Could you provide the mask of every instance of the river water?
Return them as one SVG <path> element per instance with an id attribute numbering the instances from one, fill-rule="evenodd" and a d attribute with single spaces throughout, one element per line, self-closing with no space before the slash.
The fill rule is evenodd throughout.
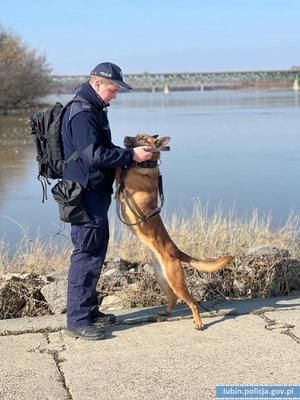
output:
<path id="1" fill-rule="evenodd" d="M 161 171 L 164 179 L 165 211 L 169 215 L 183 211 L 188 213 L 192 210 L 193 199 L 199 198 L 211 215 L 216 207 L 222 207 L 225 213 L 234 206 L 237 213 L 242 214 L 256 208 L 261 215 L 272 213 L 275 225 L 284 224 L 291 209 L 300 214 L 300 197 L 299 182 L 300 160 L 300 95 L 294 92 L 230 91 L 172 92 L 168 95 L 160 93 L 121 93 L 117 100 L 113 101 L 109 110 L 109 116 L 114 144 L 122 145 L 124 135 L 133 135 L 139 132 L 171 136 L 171 151 L 162 155 Z M 59 222 L 56 206 L 52 198 L 42 204 L 41 184 L 36 180 L 37 170 L 35 152 L 26 123 L 28 118 L 24 116 L 0 116 L 0 238 L 13 245 L 20 240 L 24 229 L 28 231 L 29 236 L 34 238 L 38 233 L 46 237 L 58 232 Z M 60 101 L 64 103 L 70 99 L 71 95 L 46 98 L 50 102 Z M 109 214 L 114 215 L 114 203 Z"/>

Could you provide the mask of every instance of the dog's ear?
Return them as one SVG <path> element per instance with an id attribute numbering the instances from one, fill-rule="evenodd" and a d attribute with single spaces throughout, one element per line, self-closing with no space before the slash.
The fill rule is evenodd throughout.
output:
<path id="1" fill-rule="evenodd" d="M 157 139 L 156 139 L 155 143 L 156 147 L 163 147 L 165 146 L 170 142 L 171 138 L 167 136 L 163 136 L 165 137 L 161 137 Z"/>

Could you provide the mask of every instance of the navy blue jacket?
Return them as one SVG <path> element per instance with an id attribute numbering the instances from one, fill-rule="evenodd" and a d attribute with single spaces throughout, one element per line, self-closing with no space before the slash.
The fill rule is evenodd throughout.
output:
<path id="1" fill-rule="evenodd" d="M 96 191 L 103 191 L 108 193 L 112 193 L 112 187 L 115 175 L 115 167 L 122 167 L 128 165 L 132 160 L 133 154 L 133 150 L 120 148 L 112 143 L 109 123 L 106 108 L 110 104 L 106 104 L 97 94 L 88 82 L 80 86 L 76 92 L 75 97 L 79 96 L 85 100 L 73 102 L 67 109 L 63 118 L 62 132 L 65 160 L 67 160 L 76 150 L 79 156 L 78 160 L 72 160 L 65 165 L 64 178 L 74 180 L 78 182 L 85 188 Z"/>

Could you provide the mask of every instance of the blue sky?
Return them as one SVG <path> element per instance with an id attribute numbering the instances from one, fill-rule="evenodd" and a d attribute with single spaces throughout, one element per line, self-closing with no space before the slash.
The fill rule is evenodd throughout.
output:
<path id="1" fill-rule="evenodd" d="M 0 0 L 0 24 L 19 35 L 29 47 L 35 48 L 39 54 L 46 55 L 54 73 L 61 74 L 88 73 L 98 62 L 111 61 L 120 65 L 124 73 L 145 72 L 168 72 L 273 68 L 287 68 L 300 64 L 300 0 L 139 0 L 80 0 Z"/>

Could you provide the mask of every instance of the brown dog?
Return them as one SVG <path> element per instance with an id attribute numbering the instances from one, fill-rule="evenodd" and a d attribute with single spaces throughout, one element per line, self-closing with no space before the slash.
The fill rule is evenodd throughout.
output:
<path id="1" fill-rule="evenodd" d="M 159 183 L 159 171 L 158 166 L 144 167 L 141 162 L 140 166 L 131 166 L 127 169 L 125 174 L 121 176 L 121 170 L 117 169 L 116 182 L 120 189 L 120 179 L 123 186 L 123 191 L 118 189 L 116 198 L 120 205 L 121 213 L 125 222 L 130 225 L 134 233 L 151 249 L 154 256 L 153 261 L 154 272 L 162 290 L 166 293 L 169 302 L 164 315 L 169 315 L 176 304 L 178 297 L 187 303 L 193 314 L 195 327 L 198 331 L 203 328 L 197 305 L 188 291 L 182 266 L 182 262 L 188 263 L 199 271 L 208 272 L 218 271 L 233 260 L 231 256 L 226 256 L 213 260 L 199 260 L 190 256 L 179 250 L 170 237 L 159 215 L 143 221 L 141 216 L 146 216 L 157 208 L 157 203 Z M 165 146 L 170 141 L 170 137 L 160 137 L 143 134 L 139 134 L 135 137 L 126 137 L 124 143 L 126 147 L 149 146 L 154 149 Z M 155 161 L 159 159 L 160 153 L 154 152 L 151 160 Z"/>

